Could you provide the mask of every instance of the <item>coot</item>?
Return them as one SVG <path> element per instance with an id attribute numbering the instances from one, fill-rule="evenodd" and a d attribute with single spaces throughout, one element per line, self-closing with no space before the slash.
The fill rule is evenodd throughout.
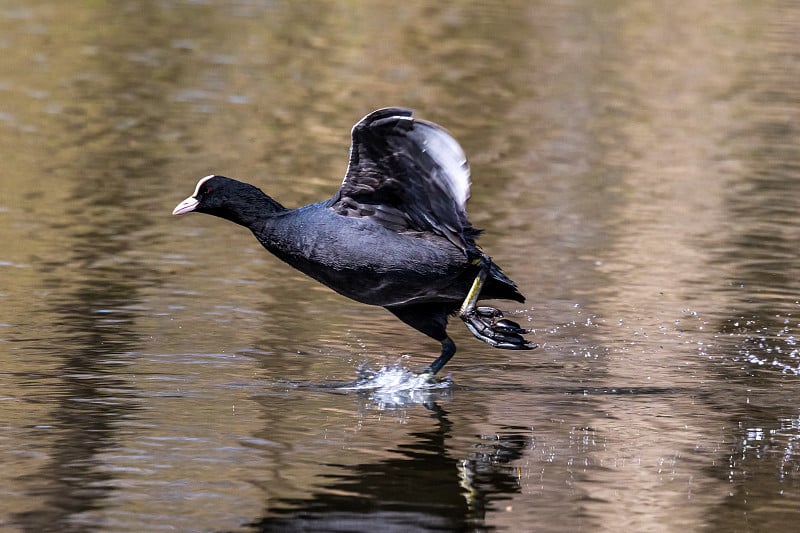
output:
<path id="1" fill-rule="evenodd" d="M 384 307 L 402 321 L 441 343 L 441 353 L 425 371 L 435 375 L 453 356 L 457 348 L 446 332 L 448 317 L 457 313 L 475 337 L 496 348 L 520 350 L 537 347 L 522 336 L 529 332 L 492 307 L 476 306 L 480 299 L 502 299 L 525 302 L 516 285 L 474 242 L 480 231 L 471 226 L 466 211 L 471 175 L 463 152 L 456 140 L 437 124 L 413 118 L 410 109 L 384 108 L 370 113 L 353 127 L 349 165 L 340 188 L 331 199 L 289 210 L 252 185 L 214 174 L 200 179 L 192 195 L 176 206 L 174 216 L 194 211 L 223 218 L 249 228 L 264 247 L 285 262 L 341 294 L 359 302 Z"/>

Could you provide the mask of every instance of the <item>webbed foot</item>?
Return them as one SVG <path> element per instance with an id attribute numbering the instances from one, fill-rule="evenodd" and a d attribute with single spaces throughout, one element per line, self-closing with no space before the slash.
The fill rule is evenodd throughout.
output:
<path id="1" fill-rule="evenodd" d="M 531 331 L 523 328 L 516 322 L 503 318 L 503 314 L 500 310 L 490 307 L 468 307 L 461 312 L 460 316 L 474 336 L 491 346 L 504 349 L 525 350 L 537 348 L 537 345 L 521 336 Z"/>
<path id="2" fill-rule="evenodd" d="M 459 312 L 460 317 L 475 337 L 494 347 L 506 349 L 522 350 L 535 349 L 538 345 L 521 336 L 531 331 L 523 328 L 516 322 L 503 318 L 503 313 L 497 309 L 490 307 L 477 307 L 476 303 L 488 275 L 490 260 L 486 257 L 482 257 L 475 262 L 481 267 L 463 303 Z"/>

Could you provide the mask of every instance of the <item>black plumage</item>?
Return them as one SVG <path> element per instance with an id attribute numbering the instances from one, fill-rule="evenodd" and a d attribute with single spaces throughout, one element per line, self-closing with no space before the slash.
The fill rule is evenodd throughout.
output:
<path id="1" fill-rule="evenodd" d="M 442 343 L 442 353 L 427 369 L 436 374 L 455 353 L 455 345 L 446 333 L 448 317 L 457 312 L 475 336 L 493 346 L 508 349 L 530 349 L 536 346 L 522 337 L 528 331 L 503 316 L 496 308 L 475 306 L 478 299 L 503 299 L 525 302 L 516 286 L 474 242 L 479 233 L 468 221 L 465 205 L 469 197 L 469 168 L 459 144 L 440 126 L 413 118 L 410 110 L 385 107 L 366 116 L 353 127 L 349 166 L 341 186 L 332 199 L 289 210 L 254 186 L 215 174 L 200 179 L 192 196 L 180 203 L 172 214 L 195 211 L 218 216 L 249 228 L 262 245 L 277 257 L 344 296 L 366 304 L 383 306 L 409 325 Z"/>

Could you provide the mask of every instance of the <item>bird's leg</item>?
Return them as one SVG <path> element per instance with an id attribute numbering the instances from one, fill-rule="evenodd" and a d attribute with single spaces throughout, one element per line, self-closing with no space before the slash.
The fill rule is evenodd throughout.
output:
<path id="1" fill-rule="evenodd" d="M 534 349 L 537 345 L 523 338 L 523 334 L 529 333 L 529 330 L 523 328 L 516 322 L 503 318 L 503 313 L 498 309 L 491 307 L 478 307 L 476 304 L 489 272 L 490 267 L 486 258 L 482 257 L 475 260 L 475 264 L 480 265 L 480 269 L 459 311 L 459 316 L 475 337 L 494 347 L 508 349 Z"/>
<path id="2" fill-rule="evenodd" d="M 459 311 L 459 316 L 463 319 L 476 310 L 476 303 L 488 274 L 489 268 L 483 258 L 473 260 L 473 264 L 479 264 L 481 267 L 477 277 L 475 279 Z"/>
<path id="3" fill-rule="evenodd" d="M 449 337 L 446 331 L 448 314 L 451 309 L 450 304 L 432 303 L 425 303 L 421 304 L 410 304 L 385 308 L 401 320 L 419 331 L 440 342 L 442 347 L 440 356 L 431 363 L 422 373 L 431 376 L 439 372 L 456 352 L 456 345 Z"/>
<path id="4" fill-rule="evenodd" d="M 430 364 L 423 372 L 423 374 L 428 374 L 434 375 L 440 371 L 456 352 L 456 345 L 448 336 L 445 339 L 441 341 L 442 347 L 442 351 L 439 357 Z"/>

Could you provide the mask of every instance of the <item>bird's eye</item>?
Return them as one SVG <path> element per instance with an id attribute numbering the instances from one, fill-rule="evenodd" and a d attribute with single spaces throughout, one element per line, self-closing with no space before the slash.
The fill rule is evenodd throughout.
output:
<path id="1" fill-rule="evenodd" d="M 211 188 L 210 186 L 206 186 L 204 192 L 204 194 L 209 194 L 211 192 Z"/>

